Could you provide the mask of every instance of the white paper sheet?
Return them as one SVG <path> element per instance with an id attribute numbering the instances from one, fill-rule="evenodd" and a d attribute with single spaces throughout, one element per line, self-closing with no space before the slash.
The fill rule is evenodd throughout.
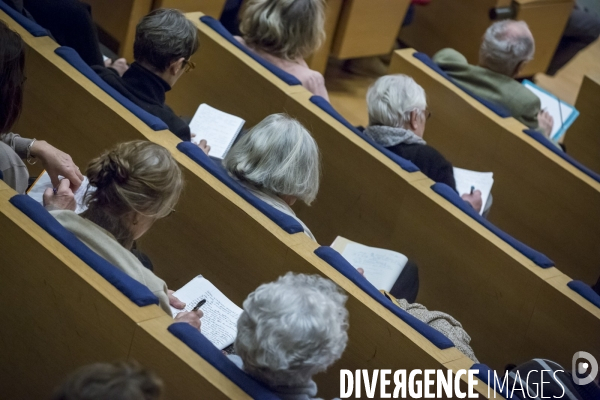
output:
<path id="1" fill-rule="evenodd" d="M 219 159 L 223 159 L 244 125 L 245 121 L 238 117 L 218 110 L 205 104 L 201 104 L 193 118 L 190 124 L 191 133 L 197 135 L 191 139 L 193 143 L 198 144 L 201 139 L 205 139 L 211 148 L 209 156 L 214 157 Z"/>
<path id="2" fill-rule="evenodd" d="M 43 205 L 43 195 L 47 188 L 51 188 L 53 187 L 48 173 L 45 170 L 42 175 L 37 179 L 35 183 L 30 189 L 27 193 L 28 195 L 38 202 Z M 84 205 L 84 197 L 89 184 L 88 178 L 84 176 L 84 178 L 80 187 L 74 194 L 77 205 L 75 212 L 78 214 L 80 214 L 88 208 Z M 96 189 L 94 187 L 90 187 L 90 192 Z M 61 179 L 64 177 L 60 176 L 58 177 Z"/>
<path id="3" fill-rule="evenodd" d="M 394 251 L 367 246 L 338 237 L 332 246 L 337 251 L 340 247 L 335 244 L 345 240 L 346 244 L 340 252 L 343 257 L 354 267 L 363 269 L 365 278 L 379 290 L 383 290 L 390 291 L 400 275 L 408 260 L 408 258 L 402 254 Z"/>
<path id="4" fill-rule="evenodd" d="M 483 214 L 484 209 L 490 195 L 494 181 L 492 172 L 478 172 L 454 167 L 454 176 L 456 184 L 456 188 L 459 195 L 467 194 L 471 192 L 471 187 L 474 187 L 474 190 L 479 190 L 482 194 L 482 208 L 479 214 Z"/>
<path id="5" fill-rule="evenodd" d="M 243 310 L 231 301 L 210 282 L 202 276 L 197 276 L 183 287 L 174 293 L 174 296 L 186 303 L 185 311 L 191 311 L 201 300 L 205 299 L 206 303 L 200 308 L 205 315 L 201 318 L 201 333 L 219 349 L 224 349 L 233 343 L 237 334 L 237 321 Z M 172 314 L 175 316 L 182 311 L 171 307 Z"/>
<path id="6" fill-rule="evenodd" d="M 572 115 L 577 112 L 574 107 L 562 101 L 557 97 L 541 89 L 529 81 L 523 81 L 524 86 L 537 96 L 540 100 L 541 104 L 541 109 L 546 111 L 553 117 L 554 123 L 550 138 L 553 142 L 558 140 L 573 121 Z"/>

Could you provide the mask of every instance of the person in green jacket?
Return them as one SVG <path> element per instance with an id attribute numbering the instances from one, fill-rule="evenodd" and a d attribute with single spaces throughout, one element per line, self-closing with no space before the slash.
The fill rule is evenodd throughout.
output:
<path id="1" fill-rule="evenodd" d="M 512 116 L 530 128 L 539 130 L 548 138 L 553 128 L 553 119 L 547 111 L 541 110 L 540 99 L 515 79 L 528 61 L 532 60 L 535 50 L 534 39 L 526 23 L 522 21 L 504 20 L 492 24 L 485 33 L 480 49 L 478 66 L 469 64 L 464 56 L 455 50 L 450 48 L 442 49 L 434 55 L 433 60 L 438 65 L 461 86 L 474 94 L 499 105 L 503 106 L 511 112 Z"/>

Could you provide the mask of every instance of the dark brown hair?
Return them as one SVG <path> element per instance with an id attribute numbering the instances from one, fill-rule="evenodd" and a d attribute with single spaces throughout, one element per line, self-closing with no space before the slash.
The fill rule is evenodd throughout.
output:
<path id="1" fill-rule="evenodd" d="M 25 79 L 24 72 L 25 54 L 23 41 L 19 35 L 13 31 L 2 21 L 0 21 L 0 129 L 0 134 L 9 132 L 12 127 L 19 117 L 21 112 L 23 100 L 23 84 Z"/>
<path id="2" fill-rule="evenodd" d="M 159 400 L 163 392 L 163 385 L 161 380 L 153 373 L 132 362 L 122 362 L 118 363 L 98 363 L 85 366 L 80 368 L 68 376 L 65 382 L 55 390 L 51 400 Z"/>

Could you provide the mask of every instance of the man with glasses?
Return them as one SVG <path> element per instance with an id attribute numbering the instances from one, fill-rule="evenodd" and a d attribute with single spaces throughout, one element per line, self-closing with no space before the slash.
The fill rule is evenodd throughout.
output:
<path id="1" fill-rule="evenodd" d="M 121 78 L 112 68 L 94 67 L 95 71 L 110 85 L 134 103 L 165 122 L 173 133 L 184 141 L 191 141 L 191 134 L 189 126 L 182 118 L 178 117 L 170 107 L 165 104 L 165 96 L 182 75 L 196 67 L 190 58 L 198 49 L 197 28 L 180 11 L 172 9 L 157 9 L 145 16 L 136 27 L 136 35 L 134 45 L 134 55 L 135 61 Z M 201 141 L 200 146 L 206 153 L 209 149 L 205 141 Z"/>

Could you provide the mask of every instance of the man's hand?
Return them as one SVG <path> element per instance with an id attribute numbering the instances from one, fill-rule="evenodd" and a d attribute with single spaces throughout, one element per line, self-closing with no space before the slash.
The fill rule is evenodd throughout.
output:
<path id="1" fill-rule="evenodd" d="M 177 322 L 183 322 L 188 323 L 197 329 L 201 331 L 201 322 L 200 317 L 202 319 L 203 313 L 200 309 L 196 311 L 182 312 L 178 313 L 174 319 Z"/>
<path id="2" fill-rule="evenodd" d="M 70 182 L 72 191 L 76 191 L 81 185 L 83 177 L 79 169 L 74 163 L 71 156 L 63 152 L 44 141 L 38 141 L 36 140 L 31 148 L 31 155 L 39 159 L 49 175 L 53 186 L 58 187 L 60 182 L 58 176 L 61 175 Z"/>
<path id="3" fill-rule="evenodd" d="M 553 118 L 546 110 L 541 110 L 538 114 L 537 119 L 538 117 L 538 125 L 539 127 L 542 131 L 545 137 L 549 139 L 553 128 L 554 123 Z"/>
<path id="4" fill-rule="evenodd" d="M 71 182 L 65 178 L 60 181 L 58 188 L 47 188 L 43 195 L 43 203 L 46 208 L 51 209 L 70 210 L 75 211 L 76 207 L 76 203 L 73 192 L 70 188 Z"/>
<path id="5" fill-rule="evenodd" d="M 199 141 L 198 146 L 204 153 L 208 155 L 210 151 L 211 147 L 208 145 L 206 140 L 204 139 L 203 139 Z M 191 138 L 195 138 L 196 136 L 196 134 L 192 133 L 191 136 Z"/>
<path id="6" fill-rule="evenodd" d="M 476 190 L 471 194 L 464 194 L 460 197 L 467 202 L 478 212 L 480 212 L 482 208 L 482 202 L 481 191 L 477 190 Z"/>
<path id="7" fill-rule="evenodd" d="M 173 295 L 174 291 L 170 290 L 168 290 L 168 295 L 170 306 L 180 310 L 182 310 L 185 308 L 186 304 Z"/>
<path id="8" fill-rule="evenodd" d="M 108 68 L 112 68 L 117 72 L 119 76 L 123 76 L 124 74 L 129 68 L 125 58 L 119 58 L 113 62 L 111 59 L 105 59 L 104 62 L 104 66 Z"/>

